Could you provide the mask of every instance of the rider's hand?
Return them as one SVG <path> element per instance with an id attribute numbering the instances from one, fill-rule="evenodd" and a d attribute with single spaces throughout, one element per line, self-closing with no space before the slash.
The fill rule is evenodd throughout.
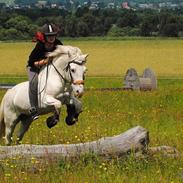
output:
<path id="1" fill-rule="evenodd" d="M 34 66 L 37 68 L 40 68 L 39 63 L 39 61 L 35 61 L 37 62 L 34 62 Z"/>
<path id="2" fill-rule="evenodd" d="M 35 62 L 34 61 L 34 66 L 38 68 L 39 68 L 44 65 L 48 64 L 48 58 L 44 59 L 43 59 L 39 61 Z"/>

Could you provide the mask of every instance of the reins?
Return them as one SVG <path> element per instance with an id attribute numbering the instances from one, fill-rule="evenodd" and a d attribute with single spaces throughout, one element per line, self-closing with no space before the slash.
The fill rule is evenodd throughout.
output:
<path id="1" fill-rule="evenodd" d="M 52 67 L 53 66 L 55 70 L 62 79 L 66 82 L 68 81 L 63 77 L 63 76 L 58 70 L 52 62 L 51 63 Z"/>
<path id="2" fill-rule="evenodd" d="M 80 85 L 80 84 L 84 85 L 84 80 L 78 80 L 74 81 L 70 70 L 70 64 L 73 63 L 78 65 L 82 65 L 82 63 L 79 63 L 73 60 L 73 61 L 68 62 L 68 64 L 64 69 L 66 72 L 69 71 L 69 73 L 71 80 L 69 83 L 71 83 L 75 85 Z M 68 82 L 64 77 L 58 70 L 53 63 L 52 61 L 51 63 L 52 65 L 60 77 L 66 82 Z"/>
<path id="3" fill-rule="evenodd" d="M 82 80 L 78 80 L 74 81 L 70 70 L 70 64 L 73 63 L 77 64 L 78 65 L 82 65 L 82 63 L 79 63 L 73 60 L 74 61 L 70 61 L 68 64 L 63 70 L 66 70 L 67 73 L 69 70 L 69 76 L 70 74 L 71 81 L 67 81 L 64 77 L 59 71 L 53 63 L 54 62 L 50 62 L 50 64 L 47 64 L 46 67 L 47 67 L 46 70 L 47 68 L 46 73 L 46 81 L 44 86 L 43 89 L 40 89 L 42 90 L 38 92 L 38 96 L 39 95 L 46 89 L 48 77 L 49 70 L 48 69 L 49 65 L 51 64 L 57 73 L 64 81 L 65 83 L 69 82 L 67 83 L 71 83 L 75 85 L 84 85 L 84 79 Z"/>
<path id="4" fill-rule="evenodd" d="M 47 67 L 46 74 L 46 80 L 45 84 L 43 88 L 40 92 L 37 93 L 40 94 L 45 90 L 45 89 L 47 85 L 48 75 L 48 68 L 49 64 L 45 67 Z"/>

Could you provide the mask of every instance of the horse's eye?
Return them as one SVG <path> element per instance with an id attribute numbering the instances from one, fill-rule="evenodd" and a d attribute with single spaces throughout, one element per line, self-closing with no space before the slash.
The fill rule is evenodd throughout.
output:
<path id="1" fill-rule="evenodd" d="M 75 69 L 71 69 L 71 72 L 74 73 L 75 71 Z"/>

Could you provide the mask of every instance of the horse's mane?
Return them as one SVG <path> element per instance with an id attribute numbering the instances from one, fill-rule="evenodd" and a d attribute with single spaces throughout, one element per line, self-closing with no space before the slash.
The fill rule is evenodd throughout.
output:
<path id="1" fill-rule="evenodd" d="M 63 54 L 68 54 L 69 57 L 74 58 L 82 54 L 80 49 L 76 47 L 68 46 L 58 45 L 56 49 L 52 52 L 50 52 L 46 55 L 49 57 L 57 57 L 62 55 Z"/>

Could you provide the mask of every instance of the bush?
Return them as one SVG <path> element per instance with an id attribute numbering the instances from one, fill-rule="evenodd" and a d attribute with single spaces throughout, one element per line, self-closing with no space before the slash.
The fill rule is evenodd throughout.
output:
<path id="1" fill-rule="evenodd" d="M 80 36 L 84 36 L 85 37 L 89 35 L 89 29 L 87 25 L 87 24 L 82 21 L 79 21 L 77 25 L 77 35 Z"/>
<path id="2" fill-rule="evenodd" d="M 0 32 L 0 40 L 10 40 L 25 39 L 29 39 L 30 37 L 28 33 L 23 33 L 19 31 L 14 28 L 9 28 L 11 29 L 1 29 Z"/>
<path id="3" fill-rule="evenodd" d="M 110 36 L 139 36 L 140 34 L 140 29 L 138 28 L 127 27 L 119 28 L 118 26 L 114 25 L 113 25 L 111 29 L 109 31 L 107 35 Z"/>
<path id="4" fill-rule="evenodd" d="M 123 33 L 122 29 L 115 25 L 113 25 L 109 31 L 108 30 L 107 36 L 112 36 L 116 37 L 121 36 L 125 36 L 124 31 Z"/>
<path id="5" fill-rule="evenodd" d="M 5 37 L 5 29 L 2 29 L 1 27 L 0 32 L 0 41 L 6 40 Z"/>
<path id="6" fill-rule="evenodd" d="M 127 33 L 129 37 L 130 36 L 140 36 L 140 28 L 130 28 Z"/>
<path id="7" fill-rule="evenodd" d="M 178 35 L 178 31 L 177 24 L 175 23 L 171 23 L 167 24 L 163 27 L 162 34 L 164 36 L 177 37 Z"/>
<path id="8" fill-rule="evenodd" d="M 8 29 L 2 29 L 0 32 L 0 39 L 2 40 L 6 40 L 17 39 L 19 37 L 19 33 L 16 29 L 12 28 Z"/>

